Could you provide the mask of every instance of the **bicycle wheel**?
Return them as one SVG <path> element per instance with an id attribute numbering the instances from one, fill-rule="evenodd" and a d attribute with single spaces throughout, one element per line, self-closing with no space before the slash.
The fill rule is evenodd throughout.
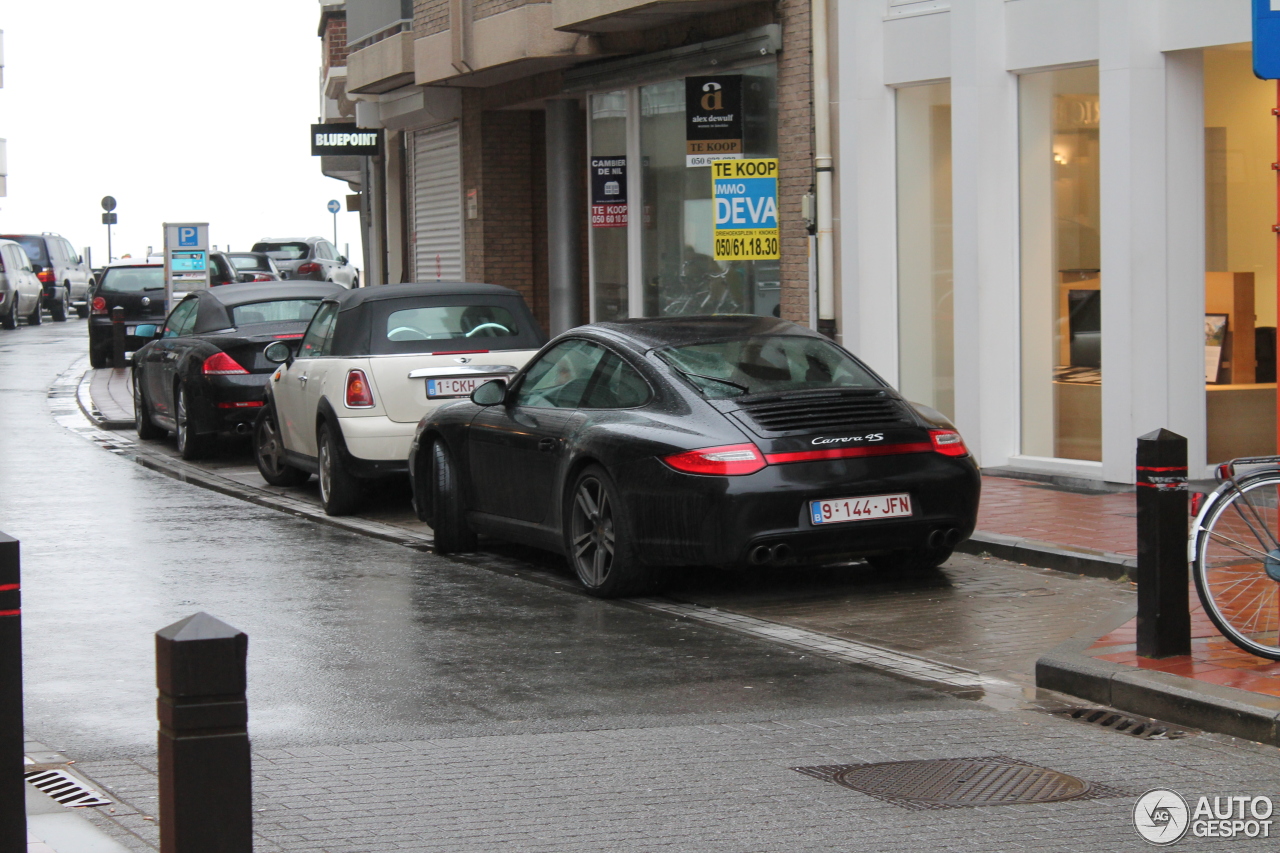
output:
<path id="1" fill-rule="evenodd" d="M 1280 470 L 1265 470 L 1226 481 L 1205 503 L 1192 528 L 1192 574 L 1206 613 L 1222 634 L 1237 646 L 1259 657 L 1280 661 L 1280 475 Z"/>

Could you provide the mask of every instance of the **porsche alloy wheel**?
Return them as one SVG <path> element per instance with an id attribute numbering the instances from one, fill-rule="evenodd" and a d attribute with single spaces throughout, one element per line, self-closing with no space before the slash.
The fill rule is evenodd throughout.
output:
<path id="1" fill-rule="evenodd" d="M 567 511 L 567 548 L 570 562 L 589 595 L 606 598 L 637 594 L 649 587 L 650 575 L 634 555 L 625 518 L 617 499 L 617 490 L 608 474 L 600 467 L 590 466 L 579 475 L 570 493 L 570 501 Z"/>

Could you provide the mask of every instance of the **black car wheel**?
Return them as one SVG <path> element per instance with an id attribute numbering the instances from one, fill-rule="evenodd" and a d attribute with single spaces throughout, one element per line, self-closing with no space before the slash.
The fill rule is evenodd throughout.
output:
<path id="1" fill-rule="evenodd" d="M 208 455 L 212 442 L 212 437 L 195 433 L 188 405 L 189 396 L 185 388 L 180 383 L 175 392 L 175 413 L 177 448 L 183 460 L 198 460 Z"/>
<path id="2" fill-rule="evenodd" d="M 91 336 L 90 340 L 89 355 L 91 367 L 95 369 L 102 369 L 107 367 L 109 358 L 107 348 L 100 346 L 96 346 Z"/>
<path id="3" fill-rule="evenodd" d="M 70 284 L 65 287 L 59 289 L 58 298 L 50 307 L 51 317 L 54 322 L 66 322 L 71 298 L 70 295 Z"/>
<path id="4" fill-rule="evenodd" d="M 435 551 L 440 554 L 449 554 L 473 551 L 477 548 L 477 537 L 467 524 L 465 518 L 465 508 L 457 473 L 447 448 L 442 441 L 435 441 L 432 447 L 431 474 L 432 502 L 432 522 Z"/>
<path id="5" fill-rule="evenodd" d="M 135 429 L 140 440 L 153 440 L 163 438 L 166 432 L 154 424 L 141 386 L 139 372 L 135 369 L 132 374 L 133 394 L 133 400 L 135 412 Z"/>
<path id="6" fill-rule="evenodd" d="M 286 463 L 283 443 L 272 412 L 269 408 L 263 411 L 256 421 L 253 436 L 254 457 L 259 471 L 264 480 L 271 485 L 285 487 L 296 486 L 306 482 L 310 477 L 309 473 Z"/>
<path id="7" fill-rule="evenodd" d="M 875 568 L 905 574 L 918 574 L 934 571 L 949 559 L 953 549 L 945 546 L 936 548 L 923 547 L 918 549 L 901 551 L 867 557 L 866 562 Z"/>
<path id="8" fill-rule="evenodd" d="M 604 598 L 632 595 L 645 591 L 651 585 L 651 577 L 634 552 L 625 515 L 617 500 L 618 491 L 606 471 L 598 466 L 590 466 L 579 474 L 569 494 L 567 512 L 567 548 L 570 563 L 589 594 Z"/>
<path id="9" fill-rule="evenodd" d="M 9 330 L 17 329 L 19 315 L 18 300 L 18 293 L 15 291 L 11 293 L 11 300 L 9 309 L 0 320 L 0 327 Z"/>
<path id="10" fill-rule="evenodd" d="M 320 495 L 326 514 L 336 516 L 349 514 L 357 508 L 361 497 L 360 482 L 343 467 L 337 442 L 328 423 L 320 425 L 317 436 Z"/>
<path id="11" fill-rule="evenodd" d="M 42 311 L 42 298 L 37 300 L 33 311 L 27 318 L 28 325 L 33 326 L 41 325 L 43 320 Z"/>

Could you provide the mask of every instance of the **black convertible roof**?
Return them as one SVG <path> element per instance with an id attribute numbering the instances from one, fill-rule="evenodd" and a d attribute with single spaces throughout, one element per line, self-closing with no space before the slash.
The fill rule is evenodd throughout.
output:
<path id="1" fill-rule="evenodd" d="M 657 318 L 641 318 L 597 323 L 587 328 L 602 330 L 645 349 L 757 336 L 786 335 L 822 337 L 819 333 L 791 322 L 771 317 L 748 315 L 694 315 Z"/>
<path id="2" fill-rule="evenodd" d="M 420 296 L 492 296 L 519 297 L 520 293 L 509 288 L 497 285 L 482 283 L 450 282 L 435 282 L 431 283 L 409 283 L 378 285 L 351 290 L 338 296 L 339 311 L 345 311 L 370 302 Z"/>
<path id="3" fill-rule="evenodd" d="M 296 298 L 309 298 L 322 299 L 344 290 L 341 286 L 331 282 L 309 281 L 282 281 L 278 282 L 258 282 L 236 283 L 218 286 L 201 292 L 206 293 L 224 306 L 233 307 L 249 303 Z"/>

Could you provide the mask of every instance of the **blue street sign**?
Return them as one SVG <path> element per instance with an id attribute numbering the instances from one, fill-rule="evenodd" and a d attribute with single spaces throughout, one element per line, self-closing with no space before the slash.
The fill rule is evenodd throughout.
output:
<path id="1" fill-rule="evenodd" d="M 1253 0 L 1253 66 L 1255 75 L 1262 79 L 1280 79 L 1280 0 Z"/>
<path id="2" fill-rule="evenodd" d="M 330 200 L 327 205 L 327 209 L 331 214 L 335 214 L 339 212 L 341 208 L 340 203 L 336 200 Z"/>
<path id="3" fill-rule="evenodd" d="M 179 243 L 179 247 L 196 247 L 199 245 L 198 238 L 198 228 L 190 226 L 178 227 Z"/>

